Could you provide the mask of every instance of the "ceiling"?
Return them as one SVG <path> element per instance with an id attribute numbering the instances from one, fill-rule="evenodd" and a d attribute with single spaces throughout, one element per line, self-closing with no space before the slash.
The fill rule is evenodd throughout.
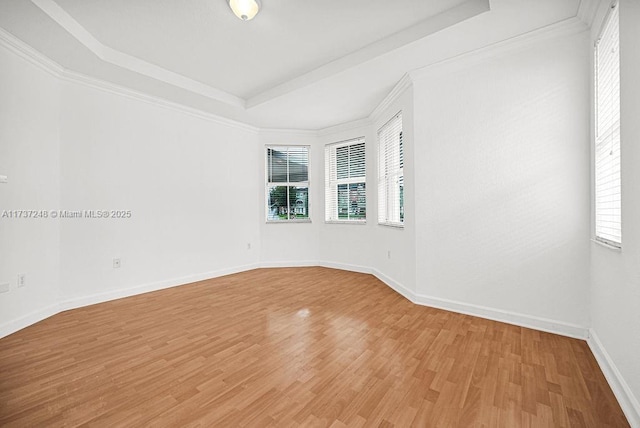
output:
<path id="1" fill-rule="evenodd" d="M 262 127 L 317 129 L 366 117 L 407 72 L 565 20 L 577 19 L 581 0 L 402 0 L 262 0 L 262 9 L 254 20 L 245 23 L 235 17 L 224 0 L 3 0 L 0 4 L 0 28 L 68 70 L 207 112 Z"/>

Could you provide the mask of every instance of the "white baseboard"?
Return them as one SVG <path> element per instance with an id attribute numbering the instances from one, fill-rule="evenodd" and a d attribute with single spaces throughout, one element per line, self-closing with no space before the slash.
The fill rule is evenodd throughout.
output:
<path id="1" fill-rule="evenodd" d="M 417 304 L 416 297 L 415 293 L 411 290 L 407 288 L 399 282 L 395 280 L 375 268 L 372 273 L 374 276 L 398 293 L 400 294 L 410 301 Z"/>
<path id="2" fill-rule="evenodd" d="M 0 339 L 25 328 L 56 314 L 59 312 L 58 305 L 59 304 L 55 303 L 40 309 L 29 313 L 16 319 L 7 322 L 0 326 Z"/>
<path id="3" fill-rule="evenodd" d="M 531 315 L 519 313 L 462 302 L 418 294 L 415 298 L 414 303 L 468 315 L 470 315 L 501 322 L 569 337 L 586 340 L 588 336 L 588 328 L 581 326 L 564 322 Z"/>
<path id="4" fill-rule="evenodd" d="M 7 336 L 22 329 L 45 319 L 63 311 L 87 306 L 127 297 L 179 286 L 195 282 L 214 278 L 250 270 L 260 267 L 258 264 L 249 264 L 236 267 L 214 271 L 207 272 L 150 283 L 123 289 L 114 290 L 107 292 L 94 294 L 80 297 L 61 300 L 40 310 L 35 311 L 17 319 L 4 324 L 0 328 L 0 338 Z"/>
<path id="5" fill-rule="evenodd" d="M 388 286 L 412 302 L 417 304 L 484 318 L 580 339 L 585 339 L 589 336 L 587 328 L 553 320 L 455 301 L 418 294 L 407 288 L 397 281 L 378 270 L 369 267 L 328 261 L 305 260 L 292 262 L 266 262 L 244 265 L 222 270 L 201 273 L 143 285 L 80 297 L 61 300 L 55 304 L 29 314 L 0 326 L 0 338 L 26 327 L 62 311 L 86 306 L 126 297 L 178 286 L 194 282 L 259 268 L 294 267 L 301 267 L 320 266 L 363 273 L 372 274 Z"/>
<path id="6" fill-rule="evenodd" d="M 640 428 L 640 404 L 639 402 L 617 368 L 610 356 L 600 341 L 596 333 L 593 329 L 589 329 L 589 337 L 587 342 L 597 362 L 604 374 L 628 421 L 632 428 Z"/>
<path id="7" fill-rule="evenodd" d="M 175 278 L 170 279 L 117 290 L 64 300 L 59 302 L 59 311 L 63 311 L 123 298 L 146 293 L 179 286 L 200 281 L 219 277 L 250 270 L 257 268 L 259 264 L 249 264 L 236 267 L 207 272 Z"/>
<path id="8" fill-rule="evenodd" d="M 320 265 L 340 269 L 372 274 L 388 286 L 415 304 L 432 307 L 462 314 L 475 316 L 496 321 L 547 332 L 585 340 L 589 335 L 586 327 L 530 315 L 518 313 L 456 301 L 418 294 L 404 286 L 399 282 L 376 269 L 333 262 L 320 262 Z"/>
<path id="9" fill-rule="evenodd" d="M 268 262 L 262 262 L 257 265 L 257 267 L 262 268 L 275 268 L 298 267 L 308 267 L 319 266 L 319 262 L 314 260 L 308 260 L 304 261 L 279 262 L 274 261 Z"/>
<path id="10" fill-rule="evenodd" d="M 369 267 L 357 265 L 346 264 L 335 262 L 322 261 L 317 264 L 323 267 L 354 272 L 368 274 L 373 274 L 374 270 Z"/>

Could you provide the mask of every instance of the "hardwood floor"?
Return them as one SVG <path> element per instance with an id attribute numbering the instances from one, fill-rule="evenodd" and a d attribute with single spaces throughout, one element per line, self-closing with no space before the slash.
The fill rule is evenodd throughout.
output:
<path id="1" fill-rule="evenodd" d="M 585 342 L 578 340 L 412 304 L 372 276 L 323 268 L 287 268 L 256 270 L 64 312 L 0 340 L 0 427 L 66 426 L 231 426 L 528 427 L 623 427 L 629 425 Z"/>

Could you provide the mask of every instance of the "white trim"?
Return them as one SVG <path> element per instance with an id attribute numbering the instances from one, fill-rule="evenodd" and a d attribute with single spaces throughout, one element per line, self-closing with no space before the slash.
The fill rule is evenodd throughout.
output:
<path id="1" fill-rule="evenodd" d="M 249 96 L 246 103 L 248 110 L 259 105 L 332 76 L 383 55 L 394 50 L 483 13 L 490 11 L 490 0 L 467 0 L 462 3 L 434 16 L 428 18 L 410 27 L 404 29 L 335 60 L 320 66 L 306 73 L 292 78 L 282 83 Z"/>
<path id="2" fill-rule="evenodd" d="M 587 327 L 577 325 L 532 315 L 514 312 L 457 301 L 419 294 L 417 294 L 414 303 L 421 305 L 432 307 L 500 322 L 541 331 L 584 340 L 588 338 L 588 331 Z"/>
<path id="3" fill-rule="evenodd" d="M 438 74 L 450 73 L 462 70 L 478 64 L 493 58 L 520 51 L 543 41 L 554 39 L 559 37 L 575 35 L 589 30 L 586 24 L 576 17 L 572 17 L 538 29 L 473 50 L 431 64 L 411 71 L 409 73 L 412 80 L 414 81 Z"/>
<path id="4" fill-rule="evenodd" d="M 346 264 L 341 263 L 337 262 L 325 261 L 318 262 L 318 266 L 335 269 L 348 271 L 367 274 L 373 274 L 374 270 L 370 268 L 365 266 Z"/>
<path id="5" fill-rule="evenodd" d="M 372 126 L 371 120 L 367 116 L 367 118 L 360 119 L 349 122 L 343 123 L 325 128 L 320 129 L 316 131 L 316 136 L 321 137 L 337 134 L 338 133 L 352 131 L 357 129 L 361 129 Z"/>
<path id="6" fill-rule="evenodd" d="M 308 260 L 304 261 L 299 261 L 279 262 L 275 261 L 269 262 L 263 262 L 259 263 L 259 268 L 275 268 L 298 267 L 312 267 L 319 266 L 319 262 L 315 260 Z"/>
<path id="7" fill-rule="evenodd" d="M 393 279 L 380 271 L 376 269 L 373 269 L 373 275 L 386 285 L 410 301 L 415 304 L 416 302 L 416 296 L 414 292 L 404 286 L 399 282 Z"/>
<path id="8" fill-rule="evenodd" d="M 601 239 L 603 238 L 592 238 L 591 241 L 596 244 L 603 247 L 617 252 L 621 252 L 622 248 L 620 244 L 616 244 L 610 243 L 607 241 Z"/>
<path id="9" fill-rule="evenodd" d="M 0 339 L 23 329 L 59 313 L 59 305 L 56 303 L 37 310 L 36 310 L 0 325 Z"/>
<path id="10" fill-rule="evenodd" d="M 377 225 L 401 230 L 405 228 L 405 223 L 387 222 L 378 222 Z"/>
<path id="11" fill-rule="evenodd" d="M 576 16 L 583 22 L 588 26 L 591 27 L 594 21 L 598 8 L 600 0 L 581 0 Z"/>
<path id="12" fill-rule="evenodd" d="M 153 95 L 149 94 L 96 78 L 69 70 L 65 70 L 59 78 L 63 81 L 80 85 L 115 95 L 121 96 L 150 104 L 156 106 L 169 109 L 201 119 L 211 122 L 223 125 L 257 134 L 260 132 L 260 128 L 241 122 L 230 119 L 198 109 L 181 104 Z"/>
<path id="13" fill-rule="evenodd" d="M 461 69 L 474 63 L 512 51 L 537 41 L 565 35 L 575 34 L 585 30 L 586 26 L 579 18 L 574 17 L 546 27 L 527 33 L 417 69 L 405 74 L 383 100 L 375 108 L 368 117 L 316 130 L 261 128 L 178 103 L 66 69 L 7 32 L 0 27 L 0 44 L 42 70 L 65 81 L 76 83 L 161 106 L 214 122 L 261 134 L 289 134 L 314 137 L 323 136 L 372 125 L 385 111 L 394 102 L 412 85 L 415 79 L 437 72 L 446 72 L 448 67 L 454 67 L 458 62 Z"/>
<path id="14" fill-rule="evenodd" d="M 66 69 L 57 63 L 51 60 L 0 27 L 0 45 L 24 60 L 61 81 L 96 89 L 108 93 L 129 98 L 172 110 L 208 121 L 257 134 L 261 131 L 260 128 L 198 109 L 194 108 L 165 99 L 80 73 Z"/>
<path id="15" fill-rule="evenodd" d="M 280 135 L 286 136 L 309 137 L 316 137 L 318 132 L 313 130 L 295 129 L 273 128 L 260 128 L 259 132 L 261 136 L 282 136 Z M 288 145 L 286 144 L 280 144 L 283 145 Z"/>
<path id="16" fill-rule="evenodd" d="M 589 337 L 586 341 L 610 386 L 632 428 L 640 428 L 640 403 L 629 386 L 626 382 L 612 359 L 600 341 L 594 329 L 589 329 Z"/>
<path id="17" fill-rule="evenodd" d="M 63 74 L 65 70 L 62 66 L 45 56 L 0 27 L 0 45 L 29 63 L 44 71 L 52 76 L 60 78 Z"/>
<path id="18" fill-rule="evenodd" d="M 193 93 L 234 106 L 244 108 L 245 100 L 237 96 L 213 87 L 180 74 L 140 59 L 112 48 L 103 44 L 98 40 L 77 21 L 53 0 L 30 0 L 34 4 L 78 41 L 103 61 L 186 90 Z"/>
<path id="19" fill-rule="evenodd" d="M 95 304 L 107 302 L 113 300 L 165 289 L 246 271 L 258 268 L 259 264 L 255 263 L 240 266 L 170 279 L 122 289 L 113 290 L 101 293 L 97 293 L 86 296 L 66 299 L 62 298 L 56 303 L 30 313 L 16 319 L 8 322 L 0 326 L 0 338 L 4 337 L 59 313 L 68 310 Z"/>
<path id="20" fill-rule="evenodd" d="M 257 268 L 258 264 L 249 264 L 235 267 L 180 277 L 167 280 L 154 282 L 128 288 L 114 290 L 82 297 L 68 299 L 59 301 L 59 311 L 63 311 L 123 298 L 180 286 L 219 277 L 247 271 Z"/>
<path id="21" fill-rule="evenodd" d="M 416 293 L 394 279 L 377 269 L 369 267 L 328 261 L 319 261 L 314 265 L 374 275 L 382 282 L 415 304 L 426 306 L 477 317 L 547 332 L 573 338 L 585 340 L 589 337 L 589 331 L 587 327 L 541 317 L 477 305 L 446 299 L 438 298 Z M 269 267 L 314 266 L 312 261 L 288 263 L 284 262 L 271 263 Z M 260 267 L 266 267 L 262 263 Z"/>
<path id="22" fill-rule="evenodd" d="M 391 105 L 405 92 L 405 90 L 411 87 L 413 83 L 413 76 L 409 73 L 405 73 L 403 76 L 389 93 L 371 113 L 369 117 L 371 122 L 377 122 Z"/>
<path id="23" fill-rule="evenodd" d="M 325 220 L 324 223 L 327 224 L 337 224 L 358 225 L 366 225 L 368 220 L 364 219 L 362 220 L 335 220 L 329 221 Z"/>
<path id="24" fill-rule="evenodd" d="M 197 274 L 121 289 L 58 301 L 58 303 L 36 311 L 0 326 L 0 338 L 40 321 L 62 311 L 159 290 L 178 286 L 259 268 L 300 267 L 308 267 L 319 266 L 370 274 L 374 275 L 381 281 L 413 303 L 492 320 L 548 332 L 574 338 L 584 339 L 588 338 L 588 328 L 559 321 L 456 301 L 417 294 L 381 271 L 370 267 L 328 261 L 308 260 L 301 261 L 277 261 L 254 263 L 231 268 Z"/>

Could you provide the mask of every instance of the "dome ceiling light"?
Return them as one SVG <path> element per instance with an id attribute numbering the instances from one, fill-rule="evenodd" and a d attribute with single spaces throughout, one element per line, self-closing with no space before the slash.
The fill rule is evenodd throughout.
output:
<path id="1" fill-rule="evenodd" d="M 237 17 L 244 21 L 247 21 L 252 19 L 256 16 L 259 11 L 260 7 L 260 0 L 227 0 L 230 8 Z"/>

